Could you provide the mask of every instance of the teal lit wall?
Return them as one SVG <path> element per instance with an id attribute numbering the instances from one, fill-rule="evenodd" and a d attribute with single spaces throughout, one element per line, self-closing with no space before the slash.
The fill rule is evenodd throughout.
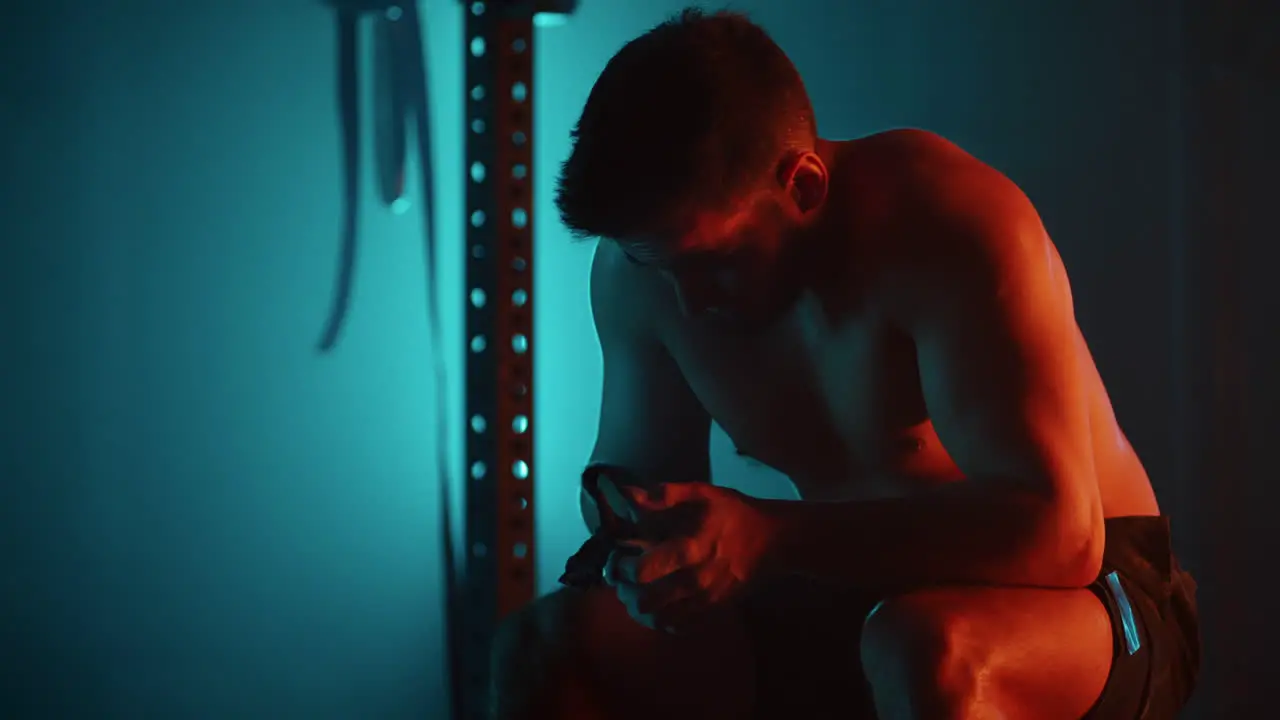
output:
<path id="1" fill-rule="evenodd" d="M 330 16 L 312 0 L 53 0 L 8 10 L 0 27 L 0 425 L 0 610 L 0 716 L 23 718 L 440 718 L 443 687 L 440 527 L 432 459 L 436 403 L 461 419 L 462 9 L 451 0 L 425 1 L 439 162 L 445 346 L 431 347 L 426 333 L 419 216 L 391 214 L 366 201 L 353 314 L 338 353 L 322 359 L 311 352 L 329 302 L 340 218 L 340 165 Z M 735 3 L 769 27 L 808 77 L 823 134 L 840 139 L 899 125 L 925 126 L 950 136 L 1012 175 L 1037 201 L 1072 270 L 1081 316 L 1123 421 L 1151 468 L 1167 510 L 1177 518 L 1197 500 L 1177 471 L 1171 238 L 1177 237 L 1165 14 L 1160 3 L 883 2 L 745 0 Z M 585 533 L 576 514 L 576 482 L 594 434 L 601 371 L 586 298 L 590 246 L 570 243 L 550 207 L 551 182 L 593 78 L 621 43 L 680 7 L 675 0 L 586 0 L 569 25 L 539 31 L 536 73 L 536 454 L 539 588 L 546 592 Z M 717 434 L 713 458 L 718 481 L 761 495 L 785 495 L 780 477 L 736 458 Z M 443 352 L 454 384 L 445 398 L 431 395 L 428 359 Z M 460 422 L 450 427 L 452 465 L 460 471 Z"/>

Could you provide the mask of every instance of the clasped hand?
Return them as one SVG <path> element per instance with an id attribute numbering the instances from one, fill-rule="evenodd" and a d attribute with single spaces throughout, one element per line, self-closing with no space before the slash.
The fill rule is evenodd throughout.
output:
<path id="1" fill-rule="evenodd" d="M 773 573 L 780 524 L 769 502 L 758 500 L 733 490 L 702 483 L 663 484 L 647 488 L 620 486 L 601 478 L 600 492 L 615 514 L 635 525 L 637 538 L 621 542 L 622 547 L 611 555 L 603 575 L 633 618 L 648 627 L 675 633 L 685 630 L 710 611 L 731 603 Z"/>

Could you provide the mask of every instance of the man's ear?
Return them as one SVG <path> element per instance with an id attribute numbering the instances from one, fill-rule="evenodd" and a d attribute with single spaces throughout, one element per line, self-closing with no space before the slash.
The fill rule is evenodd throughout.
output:
<path id="1" fill-rule="evenodd" d="M 823 160 L 813 151 L 794 151 L 787 154 L 778 164 L 777 179 L 779 185 L 793 201 L 800 213 L 807 213 L 821 206 L 826 200 L 829 184 L 829 172 Z"/>

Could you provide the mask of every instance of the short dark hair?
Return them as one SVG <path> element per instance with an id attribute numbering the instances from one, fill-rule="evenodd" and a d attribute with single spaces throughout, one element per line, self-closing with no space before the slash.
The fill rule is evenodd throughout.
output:
<path id="1" fill-rule="evenodd" d="M 555 199 L 561 218 L 576 238 L 616 237 L 666 227 L 694 209 L 726 210 L 769 178 L 784 152 L 793 147 L 811 148 L 817 134 L 812 107 L 800 75 L 785 53 L 766 32 L 741 13 L 688 8 L 631 41 L 612 57 L 595 83 L 571 135 L 573 148 L 557 180 Z"/>

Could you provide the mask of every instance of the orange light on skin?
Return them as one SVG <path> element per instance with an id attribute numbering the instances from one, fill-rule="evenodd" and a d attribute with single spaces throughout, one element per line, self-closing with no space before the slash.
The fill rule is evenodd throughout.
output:
<path id="1" fill-rule="evenodd" d="M 680 229 L 670 233 L 648 234 L 620 240 L 620 243 L 631 259 L 641 264 L 668 267 L 678 263 L 679 258 L 723 254 L 737 250 L 740 244 L 739 234 L 749 226 L 756 215 L 757 207 L 766 191 L 761 191 L 736 204 L 738 208 L 730 213 L 703 211 L 693 213 Z"/>

